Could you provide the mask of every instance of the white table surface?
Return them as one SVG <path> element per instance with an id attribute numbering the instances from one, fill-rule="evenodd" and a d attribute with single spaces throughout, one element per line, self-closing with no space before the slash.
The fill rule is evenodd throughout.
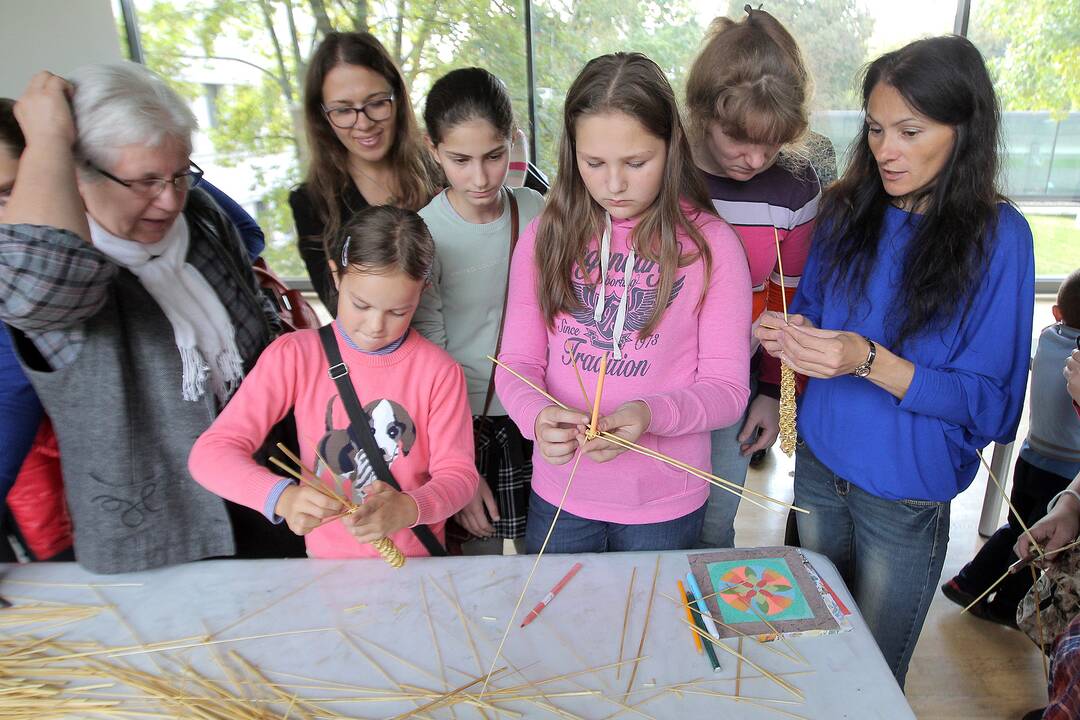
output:
<path id="1" fill-rule="evenodd" d="M 117 607 L 89 619 L 50 630 L 28 626 L 3 633 L 61 634 L 64 641 L 95 640 L 113 648 L 213 633 L 216 640 L 325 627 L 329 630 L 127 657 L 140 668 L 153 672 L 175 659 L 189 662 L 207 677 L 227 680 L 211 654 L 235 650 L 270 678 L 284 683 L 303 684 L 276 673 L 284 672 L 359 686 L 398 690 L 394 683 L 411 684 L 440 692 L 458 687 L 487 670 L 534 557 L 485 556 L 441 559 L 411 559 L 398 571 L 379 560 L 210 561 L 127 575 L 98 576 L 69 563 L 0 566 L 0 593 L 20 603 L 36 600 Z M 694 648 L 682 609 L 660 594 L 676 594 L 676 580 L 687 572 L 686 552 L 662 553 L 656 593 L 641 660 L 628 704 L 640 703 L 635 712 L 620 705 L 631 667 L 613 668 L 543 685 L 545 693 L 593 690 L 603 694 L 551 698 L 567 717 L 737 718 L 843 718 L 914 718 L 913 714 L 834 567 L 820 555 L 808 554 L 819 573 L 852 609 L 850 633 L 790 640 L 810 665 L 794 663 L 750 641 L 744 641 L 744 655 L 771 672 L 780 673 L 806 696 L 802 703 L 771 705 L 783 713 L 715 696 L 664 691 L 666 685 L 698 680 L 690 689 L 734 693 L 735 657 L 718 652 L 723 671 L 715 675 Z M 617 661 L 630 572 L 637 569 L 623 658 L 634 658 L 641 636 L 657 553 L 613 553 L 604 555 L 544 556 L 496 666 L 512 663 L 511 670 L 491 682 L 492 689 L 524 683 L 513 667 L 533 682 Z M 325 706 L 350 717 L 387 718 L 416 709 L 420 702 L 329 703 Z M 517 628 L 526 613 L 577 560 L 585 566 L 535 622 L 523 630 Z M 794 696 L 743 664 L 742 696 L 794 700 Z M 480 717 L 477 708 L 460 705 L 422 712 L 419 718 Z M 526 717 L 559 717 L 533 702 L 522 700 L 504 706 Z M 440 669 L 419 588 L 423 581 L 445 669 Z M 475 656 L 456 605 L 437 588 L 458 596 L 479 656 Z M 300 689 L 299 696 L 326 699 L 326 690 Z M 379 647 L 407 659 L 414 667 L 401 663 Z M 356 648 L 360 648 L 386 672 L 382 674 Z M 488 711 L 489 718 L 512 717 Z"/>

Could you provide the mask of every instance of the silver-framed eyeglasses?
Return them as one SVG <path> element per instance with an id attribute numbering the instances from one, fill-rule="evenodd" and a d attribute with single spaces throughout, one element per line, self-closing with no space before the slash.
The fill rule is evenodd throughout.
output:
<path id="1" fill-rule="evenodd" d="M 88 164 L 92 169 L 109 179 L 128 188 L 141 197 L 149 199 L 158 197 L 168 184 L 172 184 L 178 192 L 186 192 L 192 188 L 197 186 L 205 174 L 195 163 L 191 161 L 190 168 L 187 172 L 178 174 L 170 178 L 146 178 L 131 180 L 125 180 L 115 176 L 96 165 Z"/>
<path id="2" fill-rule="evenodd" d="M 391 94 L 377 97 L 359 106 L 342 106 L 328 107 L 323 104 L 322 109 L 328 120 L 333 126 L 342 129 L 349 129 L 355 126 L 361 112 L 372 122 L 376 123 L 384 121 L 390 118 L 393 112 L 393 101 L 395 97 Z"/>

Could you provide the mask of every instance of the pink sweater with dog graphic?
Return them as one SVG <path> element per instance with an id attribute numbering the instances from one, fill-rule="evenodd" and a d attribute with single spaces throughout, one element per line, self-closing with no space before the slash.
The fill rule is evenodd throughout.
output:
<path id="1" fill-rule="evenodd" d="M 607 415 L 628 401 L 643 400 L 651 410 L 651 425 L 637 443 L 708 471 L 710 464 L 710 430 L 730 425 L 740 419 L 748 400 L 751 299 L 750 277 L 745 253 L 733 229 L 716 216 L 690 210 L 712 253 L 712 274 L 707 278 L 700 260 L 677 270 L 668 306 L 654 332 L 643 338 L 639 334 L 657 301 L 655 289 L 660 278 L 659 265 L 638 255 L 628 293 L 621 360 L 609 359 L 600 410 Z M 573 281 L 580 308 L 556 318 L 554 329 L 546 326 L 537 297 L 536 220 L 521 237 L 513 257 L 508 308 L 500 360 L 573 409 L 586 407 L 571 361 L 575 360 L 591 399 L 603 353 L 611 349 L 614 319 L 627 279 L 628 239 L 636 220 L 613 220 L 609 269 L 605 286 L 605 307 L 599 324 L 592 319 L 598 295 L 599 244 L 595 238 L 586 252 L 587 277 L 576 269 Z M 708 498 L 708 483 L 686 472 L 634 452 L 626 452 L 606 464 L 582 457 L 564 508 L 583 518 L 626 524 L 641 524 L 673 520 L 699 509 Z M 499 398 L 526 438 L 534 439 L 536 417 L 551 402 L 502 368 L 495 374 Z M 571 465 L 552 466 L 535 449 L 533 457 L 533 489 L 546 501 L 558 505 L 567 481 Z M 684 248 L 692 247 L 687 236 L 678 236 Z"/>
<path id="2" fill-rule="evenodd" d="M 412 331 L 401 346 L 388 355 L 370 355 L 349 347 L 338 334 L 338 345 L 361 403 L 372 420 L 372 432 L 388 460 L 392 476 L 419 507 L 418 524 L 427 524 L 443 542 L 445 519 L 463 507 L 474 495 L 479 478 L 473 460 L 472 425 L 464 374 L 449 354 Z M 282 478 L 252 461 L 252 454 L 261 446 L 270 428 L 294 408 L 302 461 L 309 469 L 317 466 L 316 447 L 333 468 L 343 473 L 356 472 L 355 454 L 344 433 L 350 422 L 329 374 L 327 361 L 316 330 L 303 330 L 281 336 L 265 350 L 226 408 L 195 444 L 189 459 L 190 474 L 204 487 L 226 499 L 262 511 L 267 497 Z M 317 558 L 379 557 L 372 545 L 358 543 L 340 521 L 331 521 L 305 536 L 308 554 Z M 409 528 L 391 535 L 397 547 L 409 557 L 429 554 Z M 322 474 L 331 483 L 329 471 Z"/>

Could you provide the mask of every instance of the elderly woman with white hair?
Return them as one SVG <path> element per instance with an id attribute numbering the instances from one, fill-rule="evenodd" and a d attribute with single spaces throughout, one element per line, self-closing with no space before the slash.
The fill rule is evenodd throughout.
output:
<path id="1" fill-rule="evenodd" d="M 0 319 L 16 330 L 15 344 L 20 360 L 54 424 L 60 447 L 66 495 L 74 524 L 76 560 L 92 571 L 106 573 L 132 571 L 211 557 L 289 555 L 298 549 L 268 530 L 274 526 L 252 511 L 225 503 L 193 481 L 186 468 L 192 443 L 209 425 L 277 330 L 276 319 L 256 284 L 236 229 L 196 185 L 203 174 L 190 160 L 195 118 L 182 100 L 142 66 L 124 63 L 83 67 L 68 82 L 47 72 L 36 75 L 14 110 L 27 141 L 0 230 Z"/>

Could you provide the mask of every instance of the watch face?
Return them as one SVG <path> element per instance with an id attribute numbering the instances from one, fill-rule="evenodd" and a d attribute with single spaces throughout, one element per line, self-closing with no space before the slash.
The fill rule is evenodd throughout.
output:
<path id="1" fill-rule="evenodd" d="M 863 364 L 858 367 L 854 370 L 852 374 L 858 377 L 863 378 L 867 377 L 870 373 L 871 368 L 868 364 Z"/>

